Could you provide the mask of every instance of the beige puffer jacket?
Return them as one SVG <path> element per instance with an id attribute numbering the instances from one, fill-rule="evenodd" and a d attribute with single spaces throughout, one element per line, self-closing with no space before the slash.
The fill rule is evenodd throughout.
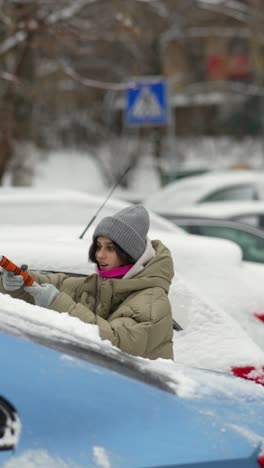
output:
<path id="1" fill-rule="evenodd" d="M 95 274 L 85 277 L 71 277 L 62 273 L 54 274 L 44 274 L 31 272 L 38 283 L 51 283 L 59 289 L 60 293 L 48 308 L 60 312 L 67 312 L 71 315 L 78 318 L 84 322 L 98 325 L 101 338 L 110 340 L 113 344 L 125 352 L 137 356 L 153 359 L 161 358 L 173 359 L 173 347 L 172 343 L 173 327 L 171 309 L 168 297 L 169 287 L 174 274 L 172 258 L 168 249 L 159 241 L 151 241 L 155 254 L 144 267 L 140 265 L 139 272 L 131 278 L 113 279 L 106 279 Z M 34 299 L 22 289 L 11 295 L 32 303 Z M 1 291 L 4 292 L 3 287 L 1 283 Z M 136 265 L 141 262 L 140 258 Z"/>

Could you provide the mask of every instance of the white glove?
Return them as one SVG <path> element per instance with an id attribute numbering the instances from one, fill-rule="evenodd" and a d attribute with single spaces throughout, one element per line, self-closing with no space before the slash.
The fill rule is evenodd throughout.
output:
<path id="1" fill-rule="evenodd" d="M 22 276 L 23 275 L 15 275 L 14 272 L 10 272 L 3 269 L 2 274 L 2 276 L 3 286 L 6 291 L 11 292 L 17 291 L 19 289 L 24 285 L 24 280 Z"/>
<path id="2" fill-rule="evenodd" d="M 39 285 L 39 284 L 35 282 L 31 285 L 33 286 L 28 286 L 24 288 L 34 299 L 36 305 L 43 307 L 48 307 L 55 299 L 59 294 L 60 293 L 59 291 L 54 285 L 50 284 L 46 284 Z"/>

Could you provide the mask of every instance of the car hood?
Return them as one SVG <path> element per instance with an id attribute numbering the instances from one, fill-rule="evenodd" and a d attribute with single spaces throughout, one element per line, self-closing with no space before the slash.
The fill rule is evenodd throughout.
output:
<path id="1" fill-rule="evenodd" d="M 264 429 L 264 389 L 254 384 L 220 374 L 180 368 L 172 364 L 175 374 L 170 390 L 165 391 L 109 367 L 100 365 L 100 359 L 90 359 L 89 346 L 86 351 L 86 357 L 82 359 L 66 351 L 66 344 L 59 350 L 50 349 L 45 346 L 1 332 L 1 350 L 6 359 L 1 359 L 0 366 L 1 377 L 0 394 L 15 407 L 21 423 L 21 430 L 15 451 L 0 451 L 0 464 L 9 467 L 28 466 L 29 462 L 38 467 L 121 467 L 198 466 L 210 461 L 212 468 L 218 460 L 222 466 L 243 467 L 250 461 L 255 466 L 257 456 L 262 449 Z M 148 360 L 138 360 L 144 363 L 147 370 Z"/>

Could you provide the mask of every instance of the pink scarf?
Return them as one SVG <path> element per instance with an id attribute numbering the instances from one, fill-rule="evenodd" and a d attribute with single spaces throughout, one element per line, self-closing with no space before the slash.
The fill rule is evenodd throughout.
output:
<path id="1" fill-rule="evenodd" d="M 114 268 L 104 271 L 100 270 L 98 266 L 96 268 L 99 275 L 104 278 L 114 278 L 119 279 L 123 277 L 133 266 L 133 264 L 128 264 L 130 265 L 119 266 L 121 267 Z"/>

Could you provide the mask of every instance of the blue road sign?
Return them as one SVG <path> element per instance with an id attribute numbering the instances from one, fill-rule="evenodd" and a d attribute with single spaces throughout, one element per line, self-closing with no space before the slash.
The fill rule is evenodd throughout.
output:
<path id="1" fill-rule="evenodd" d="M 151 77 L 152 78 L 146 78 L 131 80 L 133 82 L 133 86 L 129 87 L 126 91 L 125 122 L 129 125 L 138 126 L 151 125 L 155 126 L 168 125 L 169 115 L 167 89 L 167 83 L 163 80 Z"/>

